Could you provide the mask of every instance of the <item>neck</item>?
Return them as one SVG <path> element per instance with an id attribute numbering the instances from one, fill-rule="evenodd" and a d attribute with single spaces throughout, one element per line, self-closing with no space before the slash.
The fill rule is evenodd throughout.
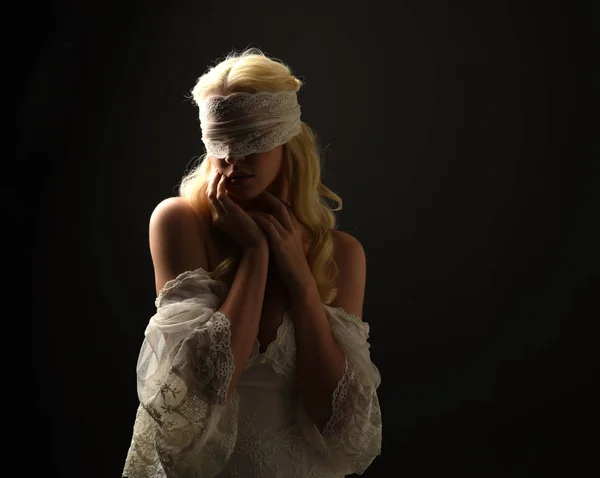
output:
<path id="1" fill-rule="evenodd" d="M 246 211 L 267 212 L 271 212 L 267 202 L 261 195 L 255 198 L 249 200 L 237 199 L 238 198 L 233 199 L 236 204 Z"/>

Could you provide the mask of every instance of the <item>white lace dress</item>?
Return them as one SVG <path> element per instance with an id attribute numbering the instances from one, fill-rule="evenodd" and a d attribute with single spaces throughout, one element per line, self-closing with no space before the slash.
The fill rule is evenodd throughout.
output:
<path id="1" fill-rule="evenodd" d="M 295 372 L 296 350 L 292 318 L 289 309 L 285 313 L 275 341 L 260 355 L 258 340 L 254 352 L 229 399 L 225 396 L 234 368 L 230 342 L 230 321 L 218 309 L 230 290 L 226 283 L 212 279 L 210 273 L 201 268 L 185 272 L 166 284 L 156 299 L 157 311 L 147 326 L 137 365 L 137 389 L 140 402 L 133 427 L 133 435 L 122 476 L 132 478 L 203 478 L 340 477 L 353 473 L 361 474 L 381 452 L 381 412 L 376 391 L 380 383 L 380 373 L 370 359 L 367 323 L 339 308 L 324 305 L 333 334 L 345 353 L 345 371 L 332 397 L 333 413 L 321 434 L 305 412 L 299 400 Z"/>

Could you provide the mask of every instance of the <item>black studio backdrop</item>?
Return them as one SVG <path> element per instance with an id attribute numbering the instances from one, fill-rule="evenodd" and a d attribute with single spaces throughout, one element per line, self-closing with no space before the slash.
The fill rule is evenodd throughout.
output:
<path id="1" fill-rule="evenodd" d="M 556 471 L 579 477 L 592 475 L 591 396 L 595 339 L 580 332 L 581 320 L 597 315 L 597 270 L 586 248 L 592 244 L 589 208 L 566 213 L 563 190 L 567 180 L 562 158 L 572 165 L 585 156 L 582 140 L 587 130 L 577 122 L 586 106 L 581 46 L 587 41 L 586 12 L 568 11 L 559 3 L 442 1 L 349 4 L 253 2 L 85 2 L 23 5 L 16 86 L 18 138 L 16 160 L 8 164 L 2 191 L 25 267 L 16 267 L 14 276 L 26 282 L 23 310 L 31 310 L 30 363 L 23 406 L 30 411 L 15 444 L 37 457 L 24 463 L 23 476 L 119 477 L 130 441 L 137 402 L 135 367 L 146 324 L 154 309 L 154 276 L 148 248 L 148 219 L 157 202 L 174 194 L 185 169 L 202 151 L 196 108 L 185 97 L 206 67 L 233 50 L 254 46 L 286 62 L 305 83 L 299 95 L 304 120 L 318 131 L 324 153 L 324 182 L 344 199 L 344 209 L 338 213 L 339 228 L 360 239 L 368 261 L 364 319 L 371 325 L 371 357 L 382 373 L 383 451 L 363 476 L 438 477 L 441 473 L 483 477 L 534 477 Z M 578 198 L 588 198 L 581 185 Z"/>

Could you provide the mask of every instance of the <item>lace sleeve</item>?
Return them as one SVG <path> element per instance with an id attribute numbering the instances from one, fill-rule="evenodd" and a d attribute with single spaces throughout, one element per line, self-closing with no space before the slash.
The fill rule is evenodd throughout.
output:
<path id="1" fill-rule="evenodd" d="M 346 312 L 341 308 L 325 306 L 333 334 L 345 354 L 345 365 L 344 372 L 332 396 L 332 414 L 325 426 L 321 435 L 313 424 L 309 442 L 319 444 L 320 450 L 326 457 L 327 464 L 333 471 L 345 474 L 357 473 L 361 475 L 381 452 L 382 431 L 381 412 L 376 390 L 381 382 L 380 372 L 370 359 L 368 338 L 369 326 L 359 318 Z M 307 415 L 302 412 L 303 419 L 307 421 Z M 303 430 L 310 430 L 305 425 Z"/>
<path id="2" fill-rule="evenodd" d="M 236 390 L 227 399 L 227 393 L 234 367 L 230 341 L 231 333 L 228 317 L 216 311 L 227 292 L 227 284 L 210 279 L 203 269 L 186 272 L 166 284 L 156 300 L 157 310 L 147 326 L 137 365 L 137 388 L 140 404 L 135 421 L 133 436 L 122 477 L 138 478 L 175 476 L 189 478 L 214 476 L 222 469 L 232 453 L 237 436 L 238 397 Z"/>

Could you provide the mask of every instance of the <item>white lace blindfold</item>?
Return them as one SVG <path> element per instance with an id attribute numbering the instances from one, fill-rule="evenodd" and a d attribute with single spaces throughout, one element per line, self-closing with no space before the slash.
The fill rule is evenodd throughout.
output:
<path id="1" fill-rule="evenodd" d="M 301 109 L 297 101 L 297 93 L 293 91 L 278 91 L 280 92 L 236 93 L 226 96 L 209 96 L 199 104 L 202 139 L 208 155 L 219 158 L 244 156 L 254 153 L 267 152 L 285 143 L 301 132 Z"/>

